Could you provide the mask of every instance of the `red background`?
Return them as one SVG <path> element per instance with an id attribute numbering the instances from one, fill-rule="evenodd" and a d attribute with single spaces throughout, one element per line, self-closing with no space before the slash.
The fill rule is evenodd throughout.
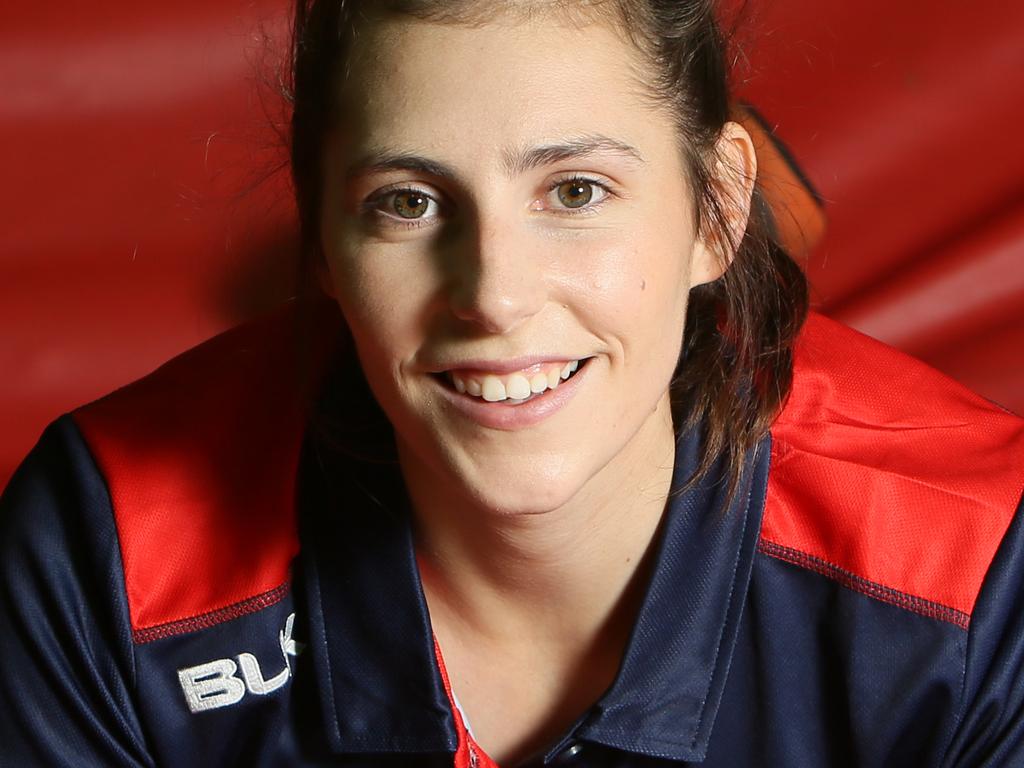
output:
<path id="1" fill-rule="evenodd" d="M 0 36 L 0 144 L 3 148 L 0 251 L 0 486 L 49 420 L 147 372 L 174 354 L 286 298 L 291 292 L 294 227 L 280 130 L 286 114 L 275 87 L 287 30 L 287 3 L 277 0 L 180 0 L 172 5 L 113 1 L 86 5 L 62 1 L 43 4 L 21 3 L 7 10 Z M 750 0 L 736 30 L 737 93 L 757 105 L 789 146 L 826 202 L 830 231 L 806 263 L 818 308 L 933 364 L 1010 409 L 1024 411 L 1024 151 L 1019 135 L 1024 116 L 1024 4 L 995 0 L 934 0 L 926 5 L 877 1 Z"/>

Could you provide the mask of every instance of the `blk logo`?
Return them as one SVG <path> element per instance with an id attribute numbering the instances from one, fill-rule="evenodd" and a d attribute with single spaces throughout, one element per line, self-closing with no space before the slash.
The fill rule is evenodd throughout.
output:
<path id="1" fill-rule="evenodd" d="M 234 659 L 219 659 L 203 664 L 178 670 L 178 677 L 190 710 L 193 713 L 229 706 L 239 702 L 247 693 L 255 695 L 267 695 L 279 689 L 289 681 L 293 673 L 291 659 L 298 656 L 305 646 L 292 639 L 292 635 L 295 613 L 288 615 L 284 629 L 279 632 L 279 643 L 285 666 L 282 670 L 270 678 L 265 678 L 257 658 L 252 653 L 241 653 Z"/>

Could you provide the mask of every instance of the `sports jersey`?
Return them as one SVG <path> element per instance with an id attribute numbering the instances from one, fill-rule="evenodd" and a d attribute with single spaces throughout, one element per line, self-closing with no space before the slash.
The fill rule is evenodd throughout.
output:
<path id="1" fill-rule="evenodd" d="M 493 766 L 452 694 L 430 622 L 416 563 L 410 507 L 397 465 L 341 451 L 314 422 L 290 376 L 288 321 L 277 318 L 218 336 L 123 390 L 56 420 L 23 464 L 0 500 L 0 763 L 13 766 Z M 1024 766 L 1024 423 L 907 356 L 814 314 L 797 342 L 792 393 L 770 432 L 747 456 L 737 492 L 730 495 L 719 466 L 691 488 L 684 485 L 701 457 L 699 429 L 679 436 L 674 476 L 642 605 L 614 683 L 531 765 L 614 767 Z"/>

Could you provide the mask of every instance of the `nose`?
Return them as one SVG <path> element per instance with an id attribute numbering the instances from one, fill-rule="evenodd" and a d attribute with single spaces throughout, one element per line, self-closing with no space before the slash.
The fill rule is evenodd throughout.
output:
<path id="1" fill-rule="evenodd" d="M 460 248 L 460 258 L 454 259 L 452 267 L 454 271 L 449 298 L 451 310 L 456 317 L 493 334 L 506 334 L 540 311 L 546 300 L 545 282 L 535 243 L 531 245 L 529 232 L 514 222 L 482 221 L 467 235 Z"/>

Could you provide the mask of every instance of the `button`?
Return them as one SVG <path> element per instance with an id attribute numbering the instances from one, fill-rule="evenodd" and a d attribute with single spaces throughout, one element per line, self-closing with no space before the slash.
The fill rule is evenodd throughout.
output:
<path id="1" fill-rule="evenodd" d="M 554 765 L 569 765 L 576 762 L 583 751 L 583 744 L 575 742 L 566 746 L 557 756 L 553 762 Z"/>

